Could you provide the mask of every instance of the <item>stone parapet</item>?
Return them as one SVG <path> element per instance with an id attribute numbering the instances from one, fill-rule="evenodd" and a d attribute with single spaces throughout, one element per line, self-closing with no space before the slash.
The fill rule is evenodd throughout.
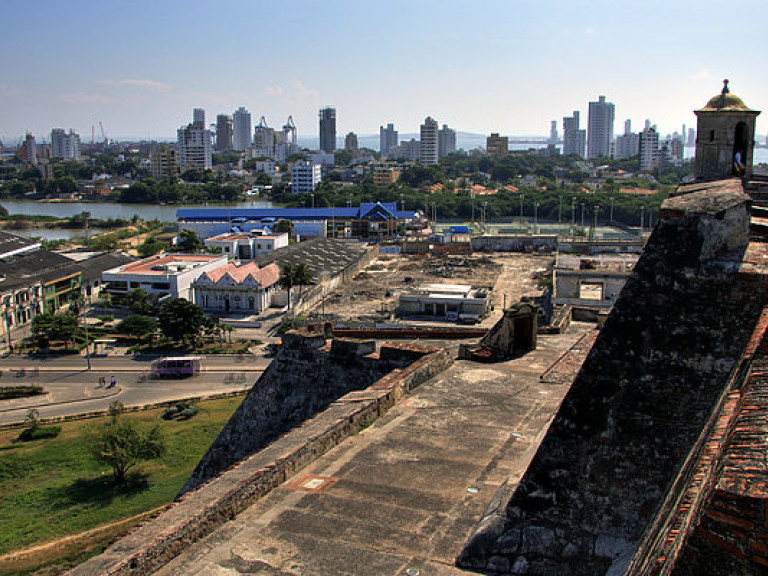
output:
<path id="1" fill-rule="evenodd" d="M 238 514 L 326 452 L 370 424 L 390 409 L 408 391 L 446 369 L 453 361 L 448 351 L 423 348 L 421 358 L 385 376 L 366 389 L 350 392 L 332 403 L 324 410 L 254 454 L 244 459 L 196 489 L 185 494 L 156 518 L 131 532 L 105 551 L 69 572 L 72 576 L 113 575 L 149 575 L 189 546 Z"/>

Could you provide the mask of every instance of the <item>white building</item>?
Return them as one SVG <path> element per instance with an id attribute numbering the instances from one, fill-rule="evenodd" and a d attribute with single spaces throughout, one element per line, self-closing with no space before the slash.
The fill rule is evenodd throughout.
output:
<path id="1" fill-rule="evenodd" d="M 80 160 L 80 136 L 71 129 L 67 134 L 63 129 L 55 128 L 51 132 L 51 153 L 52 157 L 59 158 L 66 160 Z"/>
<path id="2" fill-rule="evenodd" d="M 194 302 L 208 312 L 227 313 L 234 312 L 258 314 L 270 306 L 273 297 L 279 287 L 280 268 L 275 262 L 260 269 L 254 261 L 240 266 L 230 263 L 202 274 L 193 284 Z"/>
<path id="3" fill-rule="evenodd" d="M 640 171 L 648 171 L 652 170 L 657 166 L 660 157 L 659 146 L 659 136 L 654 127 L 646 127 L 639 136 Z"/>
<path id="4" fill-rule="evenodd" d="M 208 169 L 212 168 L 212 137 L 210 131 L 197 125 L 193 123 L 185 127 L 179 128 L 177 132 L 178 156 L 179 165 L 182 172 L 188 169 Z"/>
<path id="5" fill-rule="evenodd" d="M 393 124 L 389 123 L 386 128 L 380 125 L 380 151 L 382 155 L 388 155 L 392 149 L 398 146 L 398 133 Z"/>
<path id="6" fill-rule="evenodd" d="M 599 101 L 589 103 L 588 129 L 587 136 L 587 148 L 588 158 L 605 157 L 609 157 L 614 134 L 613 130 L 615 111 L 615 107 L 613 103 L 607 102 L 605 96 L 599 96 Z"/>
<path id="7" fill-rule="evenodd" d="M 245 151 L 251 144 L 251 114 L 242 106 L 233 113 L 233 149 L 237 151 Z"/>
<path id="8" fill-rule="evenodd" d="M 581 157 L 585 157 L 586 147 L 586 131 L 579 128 L 580 120 L 580 115 L 579 111 L 573 111 L 572 117 L 563 117 L 563 155 L 577 155 Z"/>
<path id="9" fill-rule="evenodd" d="M 437 121 L 431 117 L 427 117 L 420 128 L 420 160 L 423 165 L 437 165 L 439 161 L 439 131 Z"/>
<path id="10" fill-rule="evenodd" d="M 438 136 L 438 155 L 440 159 L 452 153 L 456 152 L 456 130 L 450 129 L 445 123 L 439 131 Z"/>
<path id="11" fill-rule="evenodd" d="M 238 260 L 253 260 L 278 248 L 288 246 L 289 238 L 287 233 L 271 234 L 262 234 L 257 230 L 252 230 L 251 233 L 227 233 L 207 238 L 204 242 L 207 247 L 219 247 L 222 254 Z"/>
<path id="12" fill-rule="evenodd" d="M 411 292 L 401 294 L 399 298 L 398 313 L 401 317 L 422 316 L 428 316 L 451 321 L 461 320 L 473 322 L 478 321 L 485 317 L 490 311 L 490 300 L 488 296 L 488 290 L 484 288 L 477 288 L 467 285 L 429 284 L 418 288 Z"/>
<path id="13" fill-rule="evenodd" d="M 291 168 L 291 184 L 293 193 L 310 193 L 314 191 L 321 180 L 321 165 L 304 161 L 297 161 Z"/>
<path id="14" fill-rule="evenodd" d="M 107 283 L 107 290 L 113 297 L 122 298 L 132 289 L 140 288 L 148 293 L 160 297 L 167 296 L 192 300 L 191 284 L 203 273 L 220 267 L 226 264 L 228 260 L 226 256 L 206 255 L 163 254 L 107 270 L 102 273 L 102 282 Z"/>

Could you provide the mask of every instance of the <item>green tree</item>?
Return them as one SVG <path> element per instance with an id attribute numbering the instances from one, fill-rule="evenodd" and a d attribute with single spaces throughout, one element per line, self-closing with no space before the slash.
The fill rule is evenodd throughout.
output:
<path id="1" fill-rule="evenodd" d="M 125 297 L 125 302 L 133 314 L 142 315 L 148 315 L 154 312 L 156 301 L 156 297 L 147 293 L 143 288 L 135 288 L 128 292 Z"/>
<path id="2" fill-rule="evenodd" d="M 205 320 L 205 315 L 203 309 L 190 301 L 180 298 L 176 298 L 165 301 L 158 307 L 158 321 L 160 329 L 165 336 L 175 341 L 182 341 L 187 339 L 196 337 L 204 326 Z"/>
<path id="3" fill-rule="evenodd" d="M 277 233 L 286 233 L 291 234 L 293 229 L 293 221 L 285 219 L 280 219 L 272 226 L 272 230 Z"/>
<path id="4" fill-rule="evenodd" d="M 294 265 L 286 264 L 282 267 L 279 282 L 280 286 L 288 291 L 288 305 L 290 309 L 292 301 L 292 288 L 295 286 L 304 286 L 312 283 L 313 279 L 311 272 L 306 263 L 301 262 Z"/>
<path id="5" fill-rule="evenodd" d="M 272 180 L 270 176 L 263 172 L 261 172 L 256 175 L 255 182 L 253 182 L 257 185 L 268 186 L 272 184 Z"/>
<path id="6" fill-rule="evenodd" d="M 204 244 L 195 231 L 190 229 L 183 229 L 179 234 L 177 238 L 176 251 L 181 252 L 193 253 L 201 250 L 204 246 Z"/>
<path id="7" fill-rule="evenodd" d="M 79 325 L 77 316 L 69 311 L 61 314 L 44 313 L 36 315 L 32 323 L 32 332 L 39 345 L 45 347 L 53 340 L 59 340 L 64 342 L 66 349 L 71 341 L 79 331 Z"/>
<path id="8" fill-rule="evenodd" d="M 118 410 L 114 410 L 111 421 L 94 428 L 87 433 L 86 440 L 90 452 L 97 462 L 110 466 L 116 483 L 123 483 L 129 470 L 144 461 L 154 459 L 163 455 L 165 451 L 165 442 L 159 425 L 148 427 L 142 424 L 138 420 L 122 418 Z"/>
<path id="9" fill-rule="evenodd" d="M 166 243 L 159 240 L 153 236 L 147 238 L 142 244 L 137 247 L 137 251 L 140 257 L 145 258 L 160 253 L 168 247 Z"/>
<path id="10" fill-rule="evenodd" d="M 140 337 L 144 336 L 148 334 L 153 334 L 157 328 L 157 321 L 152 317 L 140 314 L 136 314 L 127 317 L 119 322 L 116 327 L 117 331 L 124 334 Z"/>

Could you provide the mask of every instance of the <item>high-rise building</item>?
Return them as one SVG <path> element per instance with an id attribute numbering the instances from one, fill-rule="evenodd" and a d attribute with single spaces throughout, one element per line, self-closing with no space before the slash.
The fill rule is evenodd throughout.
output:
<path id="1" fill-rule="evenodd" d="M 216 150 L 221 151 L 228 151 L 233 149 L 233 120 L 229 115 L 223 114 L 217 115 L 216 130 Z"/>
<path id="2" fill-rule="evenodd" d="M 631 132 L 631 120 L 627 119 L 624 126 L 624 134 L 616 137 L 613 158 L 618 159 L 629 158 L 638 155 L 639 151 L 639 135 Z"/>
<path id="3" fill-rule="evenodd" d="M 267 125 L 266 119 L 262 115 L 258 125 L 254 128 L 253 147 L 253 157 L 268 157 L 274 159 L 275 155 L 276 143 L 275 131 Z"/>
<path id="4" fill-rule="evenodd" d="M 456 130 L 450 129 L 445 123 L 438 133 L 438 158 L 442 158 L 456 151 Z"/>
<path id="5" fill-rule="evenodd" d="M 27 133 L 24 141 L 17 152 L 17 156 L 24 162 L 34 165 L 38 164 L 36 140 L 32 134 Z"/>
<path id="6" fill-rule="evenodd" d="M 686 146 L 690 147 L 694 147 L 695 145 L 695 132 L 694 128 L 689 128 L 688 131 Z M 768 146 L 768 141 L 767 144 Z"/>
<path id="7" fill-rule="evenodd" d="M 557 121 L 552 119 L 551 124 L 550 130 L 549 143 L 553 144 L 558 142 L 559 138 L 557 127 Z"/>
<path id="8" fill-rule="evenodd" d="M 176 148 L 167 144 L 160 144 L 153 147 L 150 153 L 150 170 L 152 177 L 158 180 L 171 179 L 176 179 L 179 175 L 179 163 L 178 154 Z"/>
<path id="9" fill-rule="evenodd" d="M 615 112 L 615 108 L 614 104 L 606 101 L 605 96 L 600 95 L 598 101 L 589 103 L 588 129 L 587 136 L 587 152 L 588 158 L 608 157 L 610 154 L 611 146 L 613 139 L 613 128 Z"/>
<path id="10" fill-rule="evenodd" d="M 389 123 L 386 128 L 380 125 L 380 151 L 382 155 L 388 155 L 392 149 L 398 146 L 398 133 L 395 129 L 393 124 Z"/>
<path id="11" fill-rule="evenodd" d="M 336 112 L 335 108 L 329 107 L 324 107 L 319 112 L 319 149 L 327 153 L 332 153 L 336 148 Z"/>
<path id="12" fill-rule="evenodd" d="M 586 131 L 579 128 L 580 118 L 580 112 L 574 111 L 572 117 L 563 117 L 563 155 L 570 155 L 574 154 L 583 157 L 585 156 L 586 144 Z"/>
<path id="13" fill-rule="evenodd" d="M 314 191 L 321 180 L 321 165 L 306 161 L 296 161 L 291 168 L 291 189 L 293 193 L 310 193 Z"/>
<path id="14" fill-rule="evenodd" d="M 177 134 L 178 162 L 182 172 L 188 169 L 207 169 L 212 168 L 212 142 L 211 131 L 200 127 L 194 122 L 186 126 L 178 129 Z"/>
<path id="15" fill-rule="evenodd" d="M 488 154 L 492 156 L 501 156 L 509 153 L 509 141 L 508 137 L 503 137 L 498 134 L 500 133 L 492 133 L 486 140 L 486 149 Z"/>
<path id="16" fill-rule="evenodd" d="M 55 128 L 51 131 L 51 153 L 52 157 L 59 158 L 65 160 L 80 160 L 80 136 L 71 129 L 67 134 L 63 129 Z"/>
<path id="17" fill-rule="evenodd" d="M 438 121 L 428 116 L 420 127 L 420 160 L 423 165 L 436 165 L 439 161 L 439 136 Z"/>
<path id="18" fill-rule="evenodd" d="M 193 123 L 197 125 L 198 127 L 205 128 L 205 113 L 204 109 L 200 108 L 193 108 Z"/>
<path id="19" fill-rule="evenodd" d="M 390 151 L 391 155 L 397 158 L 403 158 L 407 160 L 419 160 L 421 157 L 421 141 L 412 138 L 411 140 L 403 141 L 395 148 Z"/>
<path id="20" fill-rule="evenodd" d="M 237 151 L 245 151 L 251 144 L 251 114 L 243 107 L 241 107 L 233 113 L 233 149 Z"/>
<path id="21" fill-rule="evenodd" d="M 345 138 L 345 142 L 344 149 L 347 151 L 355 151 L 359 149 L 358 139 L 357 135 L 353 132 L 349 132 Z"/>
<path id="22" fill-rule="evenodd" d="M 646 122 L 646 128 L 639 134 L 639 145 L 640 167 L 640 171 L 651 171 L 657 166 L 659 159 L 659 136 L 654 126 L 650 126 L 650 122 Z"/>

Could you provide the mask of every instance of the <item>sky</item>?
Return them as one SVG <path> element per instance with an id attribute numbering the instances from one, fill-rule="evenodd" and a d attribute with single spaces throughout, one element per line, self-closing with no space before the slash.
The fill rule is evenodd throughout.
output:
<path id="1" fill-rule="evenodd" d="M 89 143 L 93 127 L 100 138 L 100 121 L 108 138 L 169 138 L 192 119 L 192 108 L 204 108 L 208 124 L 244 105 L 251 113 L 255 125 L 263 114 L 270 126 L 279 128 L 292 114 L 301 139 L 317 135 L 319 107 L 337 108 L 337 133 L 378 134 L 379 126 L 392 122 L 401 133 L 417 132 L 426 115 L 459 131 L 513 135 L 547 135 L 553 119 L 562 132 L 562 117 L 578 109 L 586 126 L 588 102 L 603 95 L 616 106 L 615 133 L 622 133 L 624 120 L 630 118 L 637 132 L 649 118 L 663 135 L 696 123 L 693 112 L 721 90 L 723 78 L 730 78 L 730 89 L 754 109 L 767 111 L 757 120 L 757 133 L 768 133 L 768 77 L 766 70 L 768 15 L 764 0 L 563 0 L 294 0 L 287 2 L 252 0 L 98 0 L 5 1 L 0 8 L 0 140 L 11 144 L 27 131 L 46 141 L 53 127 L 76 130 Z"/>

